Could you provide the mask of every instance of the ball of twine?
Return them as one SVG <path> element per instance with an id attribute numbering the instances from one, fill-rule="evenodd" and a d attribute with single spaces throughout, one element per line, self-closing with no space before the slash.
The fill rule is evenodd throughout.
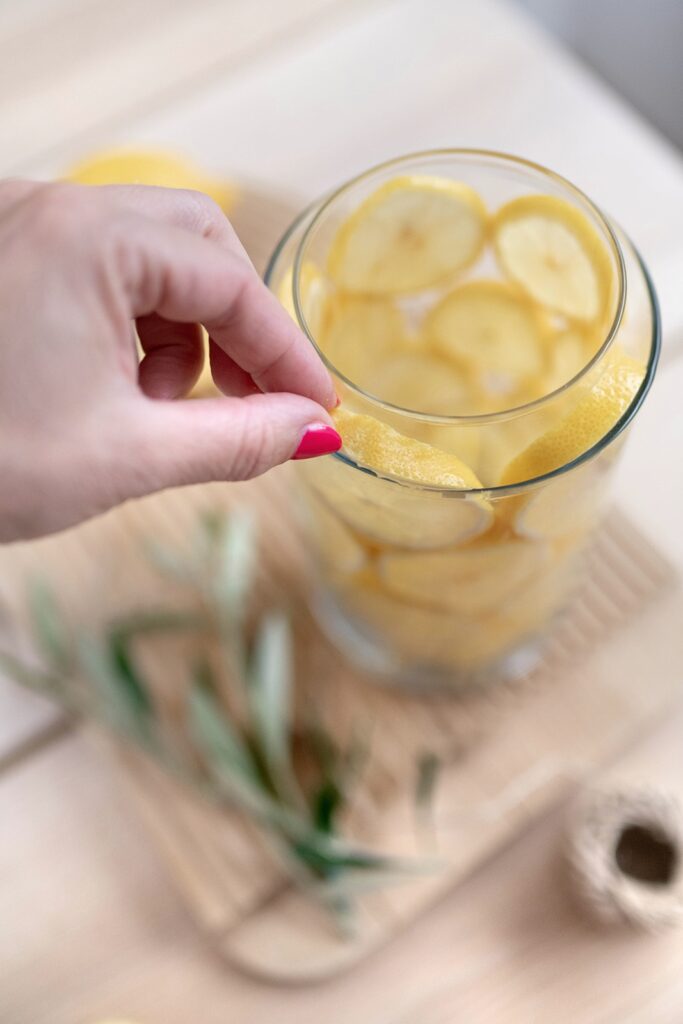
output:
<path id="1" fill-rule="evenodd" d="M 579 801 L 570 818 L 567 851 L 573 887 L 583 906 L 594 919 L 607 924 L 625 923 L 651 931 L 661 930 L 683 921 L 683 813 L 678 801 L 674 796 L 649 788 L 592 789 Z"/>

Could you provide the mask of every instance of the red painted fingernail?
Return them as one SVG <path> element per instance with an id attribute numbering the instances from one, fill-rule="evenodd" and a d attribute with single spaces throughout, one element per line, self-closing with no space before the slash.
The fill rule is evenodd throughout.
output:
<path id="1" fill-rule="evenodd" d="M 336 430 L 327 424 L 317 423 L 307 427 L 292 459 L 297 460 L 312 458 L 338 451 L 342 445 L 342 438 Z"/>

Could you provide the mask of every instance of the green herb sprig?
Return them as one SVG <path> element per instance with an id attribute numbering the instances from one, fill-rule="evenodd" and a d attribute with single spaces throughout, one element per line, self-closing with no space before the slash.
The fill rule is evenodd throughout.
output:
<path id="1" fill-rule="evenodd" d="M 343 815 L 367 757 L 367 748 L 355 737 L 343 745 L 319 721 L 300 724 L 294 718 L 295 689 L 291 625 L 286 613 L 275 608 L 248 622 L 256 559 L 254 521 L 239 508 L 228 515 L 210 514 L 201 519 L 190 555 L 182 557 L 175 551 L 154 545 L 149 553 L 160 570 L 188 589 L 193 599 L 187 612 L 158 608 L 119 617 L 97 632 L 70 630 L 51 591 L 43 582 L 30 587 L 29 608 L 35 647 L 42 661 L 38 668 L 0 650 L 0 668 L 21 683 L 59 700 L 71 712 L 98 720 L 206 794 L 237 808 L 256 824 L 289 875 L 333 910 L 340 923 L 348 927 L 354 898 L 361 893 L 434 869 L 434 861 L 386 856 L 349 841 L 342 834 Z M 151 685 L 142 672 L 134 649 L 141 638 L 181 632 L 189 631 L 214 642 L 219 658 L 202 657 L 188 667 L 183 731 L 188 743 L 179 744 L 165 725 Z M 416 802 L 422 812 L 431 798 L 437 767 L 432 754 L 417 765 Z"/>

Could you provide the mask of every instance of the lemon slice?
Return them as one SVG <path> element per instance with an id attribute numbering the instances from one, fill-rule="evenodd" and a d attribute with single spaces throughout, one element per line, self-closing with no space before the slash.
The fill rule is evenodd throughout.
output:
<path id="1" fill-rule="evenodd" d="M 630 405 L 644 378 L 645 368 L 640 362 L 618 350 L 610 355 L 607 365 L 593 385 L 556 424 L 535 440 L 509 463 L 502 475 L 501 484 L 508 485 L 536 478 L 568 464 L 596 444 L 615 424 Z"/>
<path id="2" fill-rule="evenodd" d="M 612 274 L 609 257 L 600 236 L 585 214 L 564 200 L 550 195 L 529 195 L 512 200 L 500 209 L 494 219 L 493 234 L 496 257 L 504 273 L 523 288 L 537 302 L 564 315 L 582 321 L 594 321 L 604 315 L 609 301 Z"/>
<path id="3" fill-rule="evenodd" d="M 375 466 L 368 473 L 338 457 L 301 463 L 298 468 L 312 487 L 357 536 L 376 546 L 388 545 L 414 550 L 432 549 L 449 546 L 468 540 L 487 530 L 494 518 L 490 503 L 478 496 L 459 493 L 455 490 L 446 493 L 420 489 L 382 478 L 374 473 L 393 472 L 398 466 L 391 456 L 391 444 L 397 445 L 403 472 L 410 472 L 411 458 L 420 468 L 413 475 L 427 477 L 435 487 L 451 487 L 443 480 L 460 481 L 460 486 L 474 486 L 475 475 L 456 457 L 404 436 L 373 418 L 338 410 L 334 415 L 342 436 L 351 436 L 351 446 L 359 462 L 361 454 L 375 459 Z M 375 443 L 375 424 L 384 437 L 384 447 L 379 450 Z M 369 420 L 369 432 L 363 426 Z"/>
<path id="4" fill-rule="evenodd" d="M 473 389 L 471 383 L 462 371 L 431 353 L 420 353 L 415 350 L 389 354 L 384 362 L 368 375 L 368 391 L 383 400 L 405 409 L 437 415 L 466 415 L 471 406 Z M 471 467 L 477 462 L 480 449 L 480 435 L 477 429 L 457 425 L 435 424 L 413 421 L 412 430 L 417 439 L 442 450 L 453 453 Z M 400 430 L 402 417 L 386 412 L 384 419 Z"/>
<path id="5" fill-rule="evenodd" d="M 389 180 L 367 198 L 340 227 L 329 250 L 328 267 L 331 277 L 343 288 L 353 291 L 387 294 L 412 292 L 437 284 L 470 264 L 477 258 L 483 247 L 487 220 L 486 208 L 478 194 L 464 183 L 430 176 L 408 175 Z"/>
<path id="6" fill-rule="evenodd" d="M 406 339 L 406 329 L 403 317 L 391 300 L 377 297 L 342 294 L 331 296 L 325 307 L 318 334 L 320 348 L 339 372 L 365 390 L 373 391 L 373 386 L 382 376 L 383 368 L 401 347 Z"/>
<path id="7" fill-rule="evenodd" d="M 517 623 L 508 623 L 505 628 L 497 616 L 477 617 L 455 614 L 449 609 L 421 606 L 385 592 L 380 585 L 368 579 L 365 586 L 351 585 L 343 596 L 349 616 L 356 618 L 360 629 L 375 635 L 377 640 L 386 644 L 398 661 L 411 661 L 458 671 L 472 670 L 484 667 L 516 644 L 520 631 Z"/>
<path id="8" fill-rule="evenodd" d="M 367 560 L 366 551 L 339 517 L 333 513 L 325 501 L 318 497 L 309 489 L 308 497 L 310 509 L 309 517 L 313 536 L 317 546 L 321 561 L 328 572 L 344 576 L 355 573 L 362 569 Z"/>
<path id="9" fill-rule="evenodd" d="M 380 473 L 413 483 L 436 488 L 455 489 L 481 489 L 482 485 L 472 470 L 456 456 L 402 434 L 374 417 L 354 413 L 339 407 L 332 416 L 342 436 L 345 452 L 358 463 Z"/>
<path id="10" fill-rule="evenodd" d="M 303 261 L 300 270 L 299 291 L 302 311 L 310 330 L 316 335 L 319 330 L 328 298 L 328 288 L 324 276 L 316 265 L 311 261 Z M 293 268 L 289 267 L 283 275 L 277 290 L 277 297 L 294 322 L 298 324 L 298 320 L 294 304 L 293 291 Z"/>
<path id="11" fill-rule="evenodd" d="M 457 416 L 466 414 L 471 400 L 471 387 L 465 374 L 457 368 L 432 353 L 398 352 L 389 355 L 368 382 L 368 390 L 378 398 L 403 408 L 422 413 Z"/>
<path id="12" fill-rule="evenodd" d="M 571 326 L 555 334 L 549 345 L 550 355 L 549 366 L 542 382 L 543 393 L 548 394 L 565 384 L 580 372 L 594 353 L 596 345 L 592 344 L 590 336 L 578 326 Z"/>
<path id="13" fill-rule="evenodd" d="M 560 538 L 579 537 L 590 532 L 598 523 L 606 503 L 609 479 L 608 474 L 599 466 L 591 462 L 564 475 L 541 484 L 531 496 L 520 499 L 511 499 L 512 505 L 515 532 L 522 537 L 534 539 L 555 540 Z"/>
<path id="14" fill-rule="evenodd" d="M 119 184 L 139 184 L 198 190 L 210 196 L 225 210 L 232 208 L 236 198 L 236 188 L 230 183 L 211 177 L 184 156 L 171 152 L 149 149 L 126 149 L 110 150 L 95 154 L 72 167 L 65 176 L 68 180 L 78 183 L 92 185 Z"/>
<path id="15" fill-rule="evenodd" d="M 437 602 L 458 612 L 473 614 L 494 610 L 510 598 L 524 582 L 541 570 L 548 560 L 548 546 L 513 540 L 489 544 L 471 546 L 459 551 L 385 555 L 379 562 L 379 572 L 386 588 L 407 599 Z"/>
<path id="16" fill-rule="evenodd" d="M 448 294 L 428 315 L 424 328 L 426 336 L 440 353 L 468 368 L 489 397 L 507 396 L 523 387 L 525 383 L 542 374 L 545 365 L 547 327 L 541 315 L 527 299 L 504 282 L 477 280 L 461 285 Z"/>

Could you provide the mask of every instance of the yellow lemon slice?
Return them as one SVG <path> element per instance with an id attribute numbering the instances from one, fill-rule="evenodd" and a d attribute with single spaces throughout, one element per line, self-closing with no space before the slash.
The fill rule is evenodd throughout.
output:
<path id="1" fill-rule="evenodd" d="M 477 618 L 472 616 L 458 615 L 448 609 L 426 607 L 385 592 L 379 584 L 370 581 L 364 586 L 351 585 L 342 596 L 351 617 L 356 617 L 360 628 L 375 635 L 378 640 L 386 644 L 399 661 L 411 661 L 458 671 L 471 670 L 483 667 L 514 646 L 519 634 L 519 628 L 515 622 L 504 629 L 496 616 Z"/>
<path id="2" fill-rule="evenodd" d="M 594 353 L 597 347 L 589 334 L 577 326 L 570 326 L 556 334 L 549 342 L 549 365 L 542 381 L 543 393 L 548 394 L 565 384 L 580 372 Z"/>
<path id="3" fill-rule="evenodd" d="M 472 470 L 454 455 L 446 452 L 402 434 L 374 417 L 350 412 L 340 407 L 332 414 L 343 439 L 344 451 L 358 463 L 380 473 L 413 483 L 437 488 L 454 489 L 480 489 L 482 485 Z"/>
<path id="4" fill-rule="evenodd" d="M 593 321 L 605 316 L 610 299 L 611 267 L 606 247 L 586 215 L 568 202 L 557 197 L 545 195 L 530 195 L 515 199 L 503 206 L 494 217 L 493 236 L 496 257 L 503 272 L 526 291 L 537 302 L 568 317 L 583 321 Z"/>
<path id="5" fill-rule="evenodd" d="M 545 366 L 547 326 L 533 304 L 507 284 L 495 281 L 477 280 L 461 285 L 448 294 L 428 315 L 424 328 L 426 336 L 442 356 L 449 357 L 467 368 L 475 377 L 481 389 L 493 399 L 513 394 L 534 378 L 541 375 Z"/>
<path id="6" fill-rule="evenodd" d="M 360 538 L 375 546 L 389 546 L 410 549 L 431 549 L 449 546 L 468 540 L 487 530 L 494 518 L 490 503 L 479 497 L 450 491 L 446 494 L 408 486 L 374 475 L 383 472 L 393 472 L 399 467 L 391 455 L 391 444 L 397 440 L 402 470 L 409 473 L 411 458 L 423 467 L 412 475 L 427 477 L 435 487 L 444 486 L 443 480 L 461 481 L 460 486 L 474 486 L 475 475 L 456 457 L 404 436 L 373 418 L 336 410 L 335 418 L 342 435 L 351 436 L 351 446 L 359 462 L 361 455 L 386 461 L 382 469 L 378 463 L 368 473 L 337 457 L 301 463 L 298 469 L 329 506 Z M 375 425 L 383 431 L 388 449 L 377 450 L 374 439 Z M 369 432 L 365 438 L 357 436 L 364 433 L 364 421 L 369 421 Z M 431 463 L 421 461 L 425 455 Z"/>
<path id="7" fill-rule="evenodd" d="M 302 312 L 311 331 L 316 335 L 319 329 L 328 297 L 328 288 L 324 276 L 316 265 L 311 261 L 303 261 L 300 271 L 299 291 Z M 293 294 L 293 268 L 289 267 L 283 275 L 276 292 L 278 299 L 295 323 L 298 323 Z"/>
<path id="8" fill-rule="evenodd" d="M 385 555 L 379 562 L 379 572 L 386 588 L 407 599 L 436 602 L 461 613 L 474 614 L 495 610 L 513 596 L 524 582 L 541 570 L 548 560 L 548 546 L 515 540 L 471 546 L 459 551 Z"/>
<path id="9" fill-rule="evenodd" d="M 455 366 L 428 352 L 402 351 L 392 353 L 368 375 L 367 390 L 375 396 L 402 408 L 437 415 L 467 415 L 472 403 L 473 389 L 465 374 Z M 477 462 L 480 449 L 480 435 L 477 429 L 464 426 L 413 422 L 413 431 L 418 440 L 456 455 L 471 467 Z M 400 430 L 400 416 L 386 413 L 384 420 Z"/>
<path id="10" fill-rule="evenodd" d="M 552 471 L 572 461 L 596 444 L 614 425 L 629 406 L 643 381 L 645 369 L 641 363 L 622 352 L 616 351 L 611 354 L 603 371 L 593 385 L 556 424 L 535 440 L 509 463 L 502 475 L 501 484 L 508 485 L 536 478 Z"/>
<path id="11" fill-rule="evenodd" d="M 399 352 L 388 356 L 369 379 L 368 388 L 376 397 L 405 409 L 423 413 L 451 416 L 466 415 L 471 401 L 471 387 L 464 373 L 446 361 L 430 353 Z"/>
<path id="12" fill-rule="evenodd" d="M 382 377 L 384 367 L 401 348 L 406 338 L 406 328 L 402 314 L 389 299 L 343 294 L 330 297 L 322 317 L 317 339 L 322 350 L 338 371 L 364 390 L 373 392 L 373 387 Z"/>
<path id="13" fill-rule="evenodd" d="M 483 247 L 487 221 L 486 209 L 478 193 L 463 183 L 431 176 L 409 175 L 389 180 L 367 198 L 340 227 L 329 250 L 328 267 L 331 277 L 343 288 L 353 291 L 387 294 L 412 292 L 435 285 L 472 263 L 479 255 Z"/>
<path id="14" fill-rule="evenodd" d="M 321 561 L 328 572 L 344 576 L 355 573 L 362 569 L 367 560 L 366 551 L 342 520 L 334 513 L 323 499 L 314 496 L 314 492 L 309 488 L 307 497 L 309 502 L 309 521 Z"/>
<path id="15" fill-rule="evenodd" d="M 608 476 L 601 466 L 591 462 L 559 477 L 543 482 L 529 497 L 510 499 L 515 533 L 526 538 L 554 540 L 560 538 L 579 537 L 590 532 L 597 524 L 605 507 L 608 489 Z"/>
<path id="16" fill-rule="evenodd" d="M 233 206 L 236 198 L 236 188 L 230 183 L 211 177 L 184 156 L 162 150 L 125 148 L 109 150 L 92 156 L 73 166 L 64 177 L 74 182 L 91 185 L 120 184 L 139 184 L 191 189 L 203 192 L 211 197 L 226 211 Z"/>

